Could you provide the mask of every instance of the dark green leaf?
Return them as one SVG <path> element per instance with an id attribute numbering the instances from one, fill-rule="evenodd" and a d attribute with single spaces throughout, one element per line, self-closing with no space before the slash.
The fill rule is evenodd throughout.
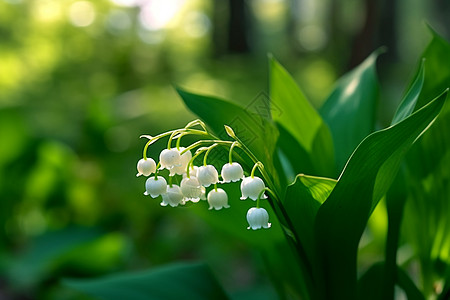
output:
<path id="1" fill-rule="evenodd" d="M 69 279 L 63 280 L 63 285 L 80 291 L 98 299 L 119 300 L 158 300 L 201 299 L 228 299 L 228 297 L 210 270 L 206 265 L 198 263 L 180 263 L 161 267 L 146 271 L 135 273 L 122 273 L 101 278 L 91 279 Z"/>
<path id="2" fill-rule="evenodd" d="M 77 228 L 73 227 L 64 229 L 59 231 L 49 232 L 36 238 L 32 243 L 30 247 L 26 252 L 15 257 L 9 263 L 8 277 L 17 287 L 33 285 L 46 278 L 49 274 L 57 265 L 61 265 L 65 256 L 75 249 L 77 249 L 101 236 L 100 231 L 84 228 Z"/>
<path id="3" fill-rule="evenodd" d="M 330 128 L 334 143 L 336 161 L 338 169 L 341 170 L 351 154 L 358 144 L 369 134 L 373 132 L 375 120 L 376 106 L 376 102 L 378 95 L 378 83 L 376 75 L 375 63 L 380 51 L 376 51 L 355 69 L 341 78 L 338 82 L 335 88 L 319 111 Z"/>
<path id="4" fill-rule="evenodd" d="M 271 105 L 276 108 L 277 114 L 273 116 L 274 120 L 281 124 L 308 154 L 318 174 L 323 175 L 332 175 L 334 171 L 333 165 L 334 159 L 333 144 L 330 132 L 327 126 L 317 112 L 308 101 L 294 80 L 284 68 L 272 57 L 270 60 L 270 91 Z"/>
<path id="5" fill-rule="evenodd" d="M 317 212 L 320 206 L 327 198 L 336 184 L 336 181 L 332 179 L 318 177 L 308 176 L 301 174 L 295 178 L 294 183 L 288 186 L 284 202 L 284 205 L 289 217 L 290 218 L 297 233 L 301 243 L 305 249 L 309 262 L 313 261 L 314 253 L 314 224 Z"/>
<path id="6" fill-rule="evenodd" d="M 450 86 L 450 44 L 430 28 L 430 30 L 433 36 L 431 41 L 428 45 L 422 56 L 425 60 L 426 70 L 424 82 L 422 90 L 416 108 L 417 109 L 424 105 L 431 99 L 437 96 L 444 90 Z"/>
<path id="7" fill-rule="evenodd" d="M 315 231 L 316 245 L 321 266 L 319 267 L 324 273 L 321 279 L 324 285 L 323 289 L 327 292 L 327 298 L 342 299 L 354 299 L 356 295 L 356 260 L 358 243 L 373 209 L 392 183 L 403 155 L 413 143 L 430 125 L 436 118 L 445 102 L 447 91 L 407 118 L 393 126 L 370 135 L 361 143 L 352 155 L 337 183 L 327 200 L 322 205 L 317 213 Z"/>
<path id="8" fill-rule="evenodd" d="M 382 293 L 384 288 L 383 283 L 383 278 L 385 274 L 385 267 L 383 263 L 376 263 L 362 276 L 358 282 L 358 299 L 365 300 L 375 300 L 382 299 L 386 300 L 390 298 L 384 297 Z M 395 272 L 394 276 L 396 279 L 396 285 L 400 287 L 405 292 L 407 299 L 412 300 L 425 300 L 425 298 L 415 285 L 408 275 L 405 273 L 403 269 L 396 267 L 394 271 Z"/>
<path id="9" fill-rule="evenodd" d="M 419 69 L 413 82 L 410 87 L 406 93 L 397 110 L 393 118 L 391 125 L 395 124 L 407 117 L 413 112 L 420 94 L 422 90 L 424 79 L 424 65 L 425 59 L 424 59 Z"/>

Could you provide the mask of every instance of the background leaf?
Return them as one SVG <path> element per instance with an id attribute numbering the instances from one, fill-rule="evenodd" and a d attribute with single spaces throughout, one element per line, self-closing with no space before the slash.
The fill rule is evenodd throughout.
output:
<path id="1" fill-rule="evenodd" d="M 378 95 L 378 83 L 376 75 L 375 63 L 380 51 L 377 51 L 372 54 L 356 68 L 339 79 L 335 88 L 321 108 L 320 113 L 330 128 L 334 143 L 336 162 L 339 171 L 341 170 L 355 148 L 364 138 L 374 130 L 376 107 L 376 102 Z"/>
<path id="2" fill-rule="evenodd" d="M 371 212 L 381 197 L 386 191 L 394 178 L 403 154 L 434 120 L 439 113 L 445 101 L 447 94 L 443 94 L 406 119 L 392 127 L 374 133 L 367 137 L 358 147 L 352 155 L 330 196 L 318 210 L 315 227 L 316 246 L 320 257 L 320 269 L 324 272 L 322 280 L 327 299 L 354 299 L 356 295 L 356 258 L 359 241 Z"/>
<path id="3" fill-rule="evenodd" d="M 210 270 L 206 265 L 198 263 L 177 263 L 137 273 L 122 273 L 101 278 L 91 279 L 66 279 L 62 281 L 64 285 L 82 292 L 99 299 L 118 300 L 126 299 L 133 300 L 149 300 L 208 299 L 228 299 L 228 297 Z"/>
<path id="4" fill-rule="evenodd" d="M 419 69 L 411 86 L 406 93 L 397 110 L 393 118 L 391 125 L 395 124 L 407 117 L 413 112 L 420 95 L 423 86 L 425 75 L 424 64 L 425 66 L 425 59 L 423 59 Z"/>
<path id="5" fill-rule="evenodd" d="M 308 101 L 294 80 L 284 68 L 272 57 L 270 59 L 270 96 L 271 104 L 279 113 L 273 115 L 273 119 L 280 124 L 297 142 L 304 151 L 309 154 L 309 158 L 315 169 L 315 174 L 325 176 L 331 176 L 334 172 L 333 164 L 334 160 L 333 145 L 331 135 L 327 126 L 314 108 Z M 301 160 L 297 165 L 296 160 L 291 159 L 295 173 L 304 172 L 300 167 L 304 164 Z"/>
<path id="6" fill-rule="evenodd" d="M 226 140 L 230 139 L 224 129 L 224 125 L 230 126 L 234 131 L 236 135 L 256 156 L 270 172 L 275 182 L 279 182 L 277 172 L 273 166 L 273 155 L 275 150 L 275 146 L 278 136 L 278 132 L 275 126 L 271 121 L 256 113 L 225 100 L 201 95 L 192 94 L 181 89 L 176 89 L 189 109 L 203 120 L 221 139 Z"/>

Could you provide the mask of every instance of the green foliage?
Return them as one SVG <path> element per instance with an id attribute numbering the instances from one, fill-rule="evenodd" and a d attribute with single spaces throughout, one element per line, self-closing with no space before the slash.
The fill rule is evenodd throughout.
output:
<path id="1" fill-rule="evenodd" d="M 189 59 L 177 48 L 202 47 L 206 40 L 197 43 L 176 39 L 175 47 L 166 42 L 159 54 L 150 54 L 156 45 L 148 44 L 132 47 L 139 39 L 128 34 L 131 29 L 101 33 L 101 24 L 110 24 L 113 16 L 127 20 L 133 9 L 123 11 L 105 1 L 95 7 L 97 21 L 80 32 L 56 17 L 39 23 L 47 11 L 63 11 L 64 4 L 49 3 L 42 11 L 17 3 L 13 14 L 4 9 L 12 0 L 0 4 L 0 31 L 21 47 L 7 45 L 0 50 L 6 76 L 0 76 L 0 141 L 0 219 L 3 229 L 0 234 L 0 298 L 78 299 L 79 293 L 102 299 L 273 299 L 275 291 L 280 299 L 394 299 L 396 289 L 404 292 L 408 299 L 446 299 L 450 291 L 450 170 L 450 107 L 448 92 L 450 81 L 450 44 L 436 33 L 422 55 L 389 127 L 375 132 L 378 94 L 376 64 L 380 51 L 376 51 L 358 66 L 338 80 L 320 108 L 310 103 L 311 94 L 305 94 L 287 70 L 273 57 L 269 58 L 269 97 L 256 98 L 246 106 L 238 102 L 252 95 L 262 79 L 258 67 L 239 66 L 239 82 L 243 75 L 253 79 L 255 87 L 244 80 L 239 89 L 229 82 L 236 75 L 219 64 L 218 80 L 198 67 L 194 76 L 186 76 L 188 67 L 175 72 L 171 70 Z M 208 211 L 207 202 L 189 203 L 175 212 L 157 205 L 160 199 L 138 198 L 142 188 L 133 176 L 138 143 L 129 136 L 150 129 L 151 134 L 182 123 L 191 117 L 183 108 L 183 104 L 207 124 L 211 140 L 240 141 L 242 148 L 236 147 L 233 159 L 241 163 L 247 176 L 256 160 L 264 165 L 257 172 L 271 190 L 268 200 L 259 204 L 268 211 L 272 228 L 265 230 L 247 230 L 246 211 L 257 204 L 251 200 L 240 201 L 239 182 L 220 186 L 228 193 L 230 209 Z M 166 81 L 182 78 L 182 86 L 194 82 L 233 100 L 195 94 L 182 89 L 167 91 Z M 130 274 L 127 270 L 200 257 L 215 261 L 213 273 L 204 263 L 179 263 Z M 220 145 L 211 152 L 210 162 L 219 169 L 228 159 L 227 146 Z M 23 27 L 9 26 L 4 20 L 20 16 L 23 6 L 28 23 Z M 387 205 L 387 224 L 376 219 L 380 200 Z M 148 155 L 156 157 L 163 146 L 153 144 Z M 191 54 L 192 65 L 200 64 L 204 55 Z M 387 228 L 387 234 L 376 235 L 373 224 Z M 60 22 L 60 30 L 47 30 L 50 22 Z M 40 25 L 27 36 L 15 33 Z M 96 36 L 96 43 L 88 44 L 89 35 Z M 325 83 L 313 85 L 301 83 L 310 90 Z M 105 58 L 104 44 L 112 45 Z M 57 41 L 58 32 L 64 32 L 64 39 Z M 140 63 L 149 60 L 159 62 L 151 65 Z M 158 79 L 149 83 L 150 75 L 157 75 Z M 191 142 L 192 136 L 185 136 L 183 143 Z"/>
<path id="2" fill-rule="evenodd" d="M 67 279 L 63 281 L 64 285 L 78 290 L 97 298 L 114 300 L 125 299 L 135 300 L 164 299 L 170 300 L 183 299 L 229 299 L 218 283 L 214 276 L 206 265 L 197 263 L 179 263 L 137 273 L 123 274 L 90 280 L 84 279 Z"/>
<path id="3" fill-rule="evenodd" d="M 429 67 L 428 58 L 423 62 L 403 98 L 389 128 L 373 133 L 376 100 L 378 87 L 375 72 L 375 62 L 378 54 L 374 53 L 356 69 L 342 78 L 333 92 L 320 111 L 331 128 L 338 167 L 346 165 L 337 181 L 324 178 L 299 175 L 287 189 L 282 202 L 273 200 L 272 205 L 285 230 L 288 239 L 293 239 L 304 279 L 307 283 L 303 292 L 313 298 L 338 299 L 349 299 L 362 298 L 376 281 L 386 287 L 378 291 L 388 297 L 392 297 L 393 287 L 399 284 L 411 298 L 418 298 L 418 290 L 408 276 L 395 262 L 396 250 L 399 244 L 399 228 L 402 216 L 402 208 L 405 198 L 394 189 L 389 201 L 389 241 L 386 248 L 387 264 L 382 268 L 375 268 L 357 284 L 357 262 L 358 246 L 370 216 L 380 200 L 386 194 L 395 178 L 404 155 L 411 147 L 433 124 L 446 102 L 448 83 L 437 83 L 435 88 L 429 87 L 427 76 Z M 285 168 L 273 170 L 279 173 L 290 169 L 296 170 L 301 166 L 306 166 L 318 174 L 330 172 L 334 163 L 333 157 L 324 152 L 317 152 L 313 146 L 317 136 L 324 137 L 316 139 L 321 146 L 331 150 L 329 134 L 318 133 L 327 127 L 284 68 L 271 57 L 271 76 L 270 85 L 272 106 L 274 111 L 273 120 L 278 126 L 278 149 L 284 156 L 281 161 Z M 217 116 L 208 119 L 206 109 L 200 112 L 194 103 L 185 103 L 212 127 L 219 128 Z M 450 52 L 437 49 L 436 36 L 425 53 L 431 58 Z M 372 276 L 379 276 L 379 280 L 366 280 Z M 382 280 L 381 274 L 394 274 Z M 440 89 L 440 94 L 429 92 Z M 257 138 L 264 138 L 263 131 Z M 363 292 L 358 297 L 358 289 Z M 351 152 L 353 153 L 345 164 Z M 277 177 L 283 176 L 275 173 Z"/>
<path id="4" fill-rule="evenodd" d="M 338 170 L 342 169 L 353 151 L 360 142 L 369 134 L 374 130 L 376 107 L 376 103 L 378 96 L 378 85 L 375 66 L 376 60 L 381 50 L 375 52 L 371 55 L 355 69 L 345 75 L 338 81 L 334 90 L 320 109 L 320 113 L 330 128 L 334 141 L 336 162 Z"/>
<path id="5" fill-rule="evenodd" d="M 333 164 L 328 163 L 334 160 L 333 145 L 329 129 L 320 116 L 311 105 L 295 82 L 283 67 L 273 58 L 269 58 L 270 68 L 270 94 L 271 106 L 277 109 L 277 114 L 273 115 L 273 120 L 286 130 L 295 140 L 285 146 L 281 145 L 284 152 L 290 155 L 294 170 L 298 170 L 304 164 L 306 160 L 311 162 L 317 174 L 331 176 L 334 172 Z M 286 148 L 292 147 L 292 143 L 296 141 L 302 150 L 300 158 L 296 159 L 292 157 L 299 154 L 292 154 Z"/>

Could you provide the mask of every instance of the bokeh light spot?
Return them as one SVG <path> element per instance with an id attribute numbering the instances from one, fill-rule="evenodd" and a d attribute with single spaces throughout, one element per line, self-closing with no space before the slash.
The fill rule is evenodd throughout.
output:
<path id="1" fill-rule="evenodd" d="M 74 26 L 81 27 L 85 27 L 90 25 L 94 22 L 96 15 L 95 9 L 92 3 L 88 1 L 79 1 L 74 3 L 70 6 L 69 13 L 69 17 L 70 21 Z"/>

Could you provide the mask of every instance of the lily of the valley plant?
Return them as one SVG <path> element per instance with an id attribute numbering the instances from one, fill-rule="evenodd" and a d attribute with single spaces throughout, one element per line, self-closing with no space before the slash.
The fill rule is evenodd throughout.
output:
<path id="1" fill-rule="evenodd" d="M 226 124 L 224 128 L 233 141 L 222 140 L 208 131 L 204 123 L 200 120 L 196 120 L 189 123 L 183 128 L 170 131 L 155 136 L 143 135 L 148 140 L 144 148 L 143 157 L 137 164 L 137 176 L 151 176 L 146 181 L 144 194 L 155 198 L 161 196 L 162 200 L 161 205 L 174 207 L 185 204 L 190 201 L 196 203 L 202 200 L 207 200 L 210 209 L 220 210 L 224 208 L 230 208 L 228 196 L 225 190 L 217 186 L 242 180 L 240 187 L 242 194 L 241 200 L 251 199 L 256 202 L 256 206 L 249 209 L 246 216 L 249 225 L 248 229 L 270 228 L 268 212 L 260 204 L 260 200 L 267 198 L 265 191 L 274 192 L 266 186 L 263 180 L 255 175 L 255 171 L 259 169 L 263 177 L 266 176 L 263 164 L 254 158 L 256 157 L 238 138 L 231 127 Z M 229 162 L 222 165 L 220 177 L 215 166 L 208 163 L 208 155 L 219 146 L 229 149 Z M 254 167 L 248 172 L 249 176 L 245 178 L 243 168 L 239 163 L 233 161 L 233 151 L 235 147 L 241 148 L 248 158 L 254 160 Z M 147 151 L 149 146 L 160 139 L 169 136 L 166 149 L 162 150 L 159 156 L 158 164 L 151 158 L 147 157 Z M 186 147 L 181 147 L 181 138 L 187 135 L 195 135 L 204 138 Z M 195 165 L 195 160 L 203 154 L 203 164 L 199 166 Z M 165 168 L 169 172 L 166 178 L 159 174 Z M 172 149 L 172 143 L 176 139 L 176 146 Z"/>

